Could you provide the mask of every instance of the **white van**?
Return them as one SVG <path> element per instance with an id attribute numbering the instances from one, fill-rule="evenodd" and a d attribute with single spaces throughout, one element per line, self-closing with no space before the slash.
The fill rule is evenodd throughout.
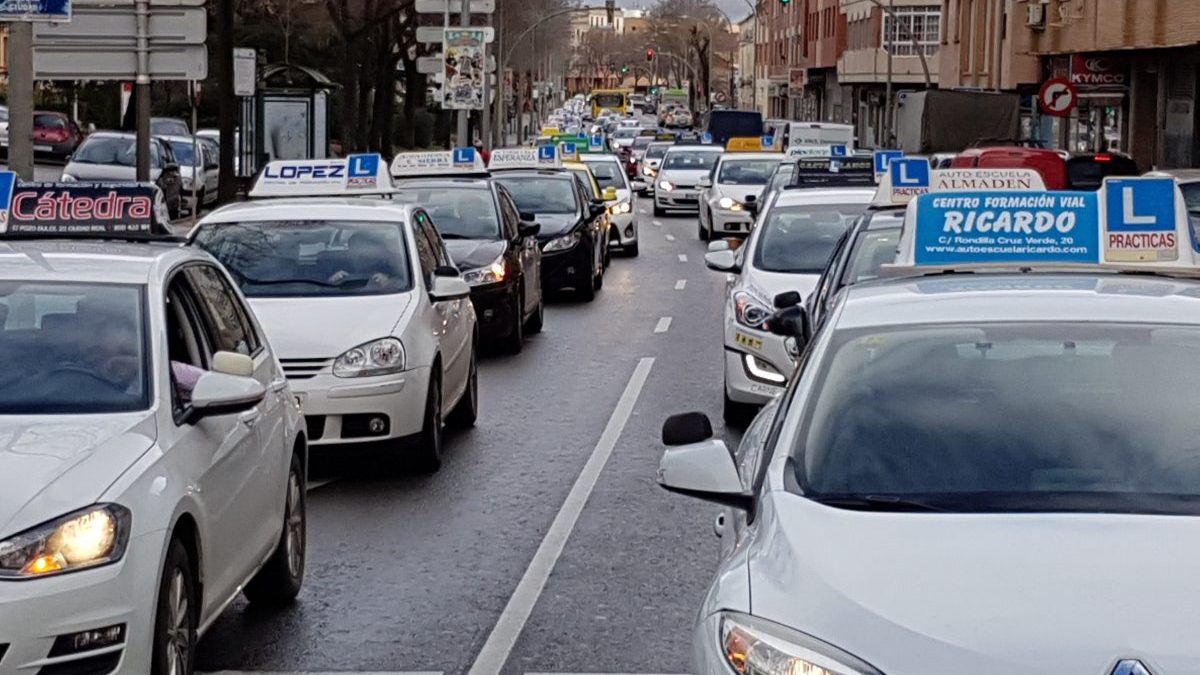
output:
<path id="1" fill-rule="evenodd" d="M 855 143 L 855 131 L 853 125 L 827 122 L 800 122 L 781 120 L 768 120 L 765 124 L 766 133 L 775 137 L 777 146 L 786 150 L 795 146 L 808 145 L 828 145 L 843 144 L 853 150 Z"/>

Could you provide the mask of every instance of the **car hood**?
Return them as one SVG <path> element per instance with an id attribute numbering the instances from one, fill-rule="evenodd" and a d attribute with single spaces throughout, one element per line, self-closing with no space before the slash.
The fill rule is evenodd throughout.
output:
<path id="1" fill-rule="evenodd" d="M 749 267 L 743 274 L 738 284 L 738 288 L 743 288 L 758 296 L 772 306 L 774 297 L 779 294 L 790 291 L 798 291 L 805 300 L 814 291 L 821 275 L 814 273 L 802 273 L 796 274 L 769 272 Z"/>
<path id="2" fill-rule="evenodd" d="M 267 334 L 271 345 L 281 359 L 333 359 L 347 350 L 370 341 L 391 335 L 404 313 L 413 301 L 413 291 L 398 294 L 319 298 L 250 298 L 250 304 Z"/>
<path id="3" fill-rule="evenodd" d="M 1200 517 L 1102 514 L 1002 514 L 872 513 L 828 508 L 788 492 L 770 492 L 759 534 L 766 533 L 749 559 L 753 614 L 809 634 L 858 656 L 886 673 L 922 673 L 926 675 L 1058 675 L 1069 672 L 1107 675 L 1120 659 L 1141 659 L 1152 673 L 1200 673 L 1200 642 L 1192 635 L 1200 620 L 1200 581 L 1194 572 L 1200 565 Z"/>
<path id="4" fill-rule="evenodd" d="M 709 171 L 701 169 L 695 170 L 665 169 L 660 171 L 658 178 L 661 181 L 666 181 L 691 186 L 695 186 L 700 179 L 708 175 Z"/>
<path id="5" fill-rule="evenodd" d="M 564 233 L 568 231 L 579 222 L 577 214 L 549 214 L 537 213 L 535 217 L 536 222 L 541 226 L 537 238 L 540 240 L 547 240 Z"/>
<path id="6" fill-rule="evenodd" d="M 467 270 L 482 267 L 491 263 L 504 254 L 507 246 L 506 242 L 498 240 L 453 240 L 445 240 L 446 247 L 455 264 L 462 270 Z"/>
<path id="7" fill-rule="evenodd" d="M 62 172 L 68 174 L 81 181 L 136 181 L 136 168 L 122 165 L 95 164 L 83 162 L 69 162 Z M 151 180 L 156 180 L 161 172 L 161 169 L 151 168 Z"/>
<path id="8" fill-rule="evenodd" d="M 153 445 L 156 434 L 153 412 L 85 415 L 40 415 L 0 416 L 0 539 L 97 502 L 117 479 Z"/>
<path id="9" fill-rule="evenodd" d="M 744 202 L 747 196 L 753 195 L 758 200 L 762 195 L 766 185 L 716 185 L 713 190 L 717 193 L 718 198 L 724 197 L 728 197 L 740 202 Z"/>

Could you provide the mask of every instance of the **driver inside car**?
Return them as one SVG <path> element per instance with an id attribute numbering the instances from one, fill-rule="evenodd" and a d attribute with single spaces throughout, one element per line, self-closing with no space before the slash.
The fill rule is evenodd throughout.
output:
<path id="1" fill-rule="evenodd" d="M 327 282 L 336 285 L 358 278 L 366 277 L 366 289 L 381 290 L 389 288 L 396 284 L 395 276 L 389 259 L 390 253 L 386 244 L 368 232 L 357 232 L 349 238 L 347 248 L 341 255 L 342 266 L 327 278 Z"/>

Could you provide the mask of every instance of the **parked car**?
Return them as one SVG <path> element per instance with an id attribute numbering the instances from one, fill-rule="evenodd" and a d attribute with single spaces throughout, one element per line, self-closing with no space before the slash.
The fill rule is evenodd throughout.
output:
<path id="1" fill-rule="evenodd" d="M 156 117 L 152 117 L 150 123 L 150 130 L 152 135 L 157 136 L 191 136 L 191 130 L 187 122 L 178 118 Z"/>
<path id="2" fill-rule="evenodd" d="M 136 177 L 136 136 L 130 133 L 118 132 L 100 132 L 89 136 L 70 157 L 63 171 L 61 180 L 65 182 L 80 181 L 133 181 Z M 162 191 L 170 218 L 178 218 L 182 205 L 182 186 L 181 169 L 169 144 L 161 139 L 151 138 L 150 178 Z"/>
<path id="3" fill-rule="evenodd" d="M 218 195 L 218 164 L 217 155 L 213 152 L 211 142 L 196 137 L 194 145 L 192 136 L 169 136 L 162 139 L 168 144 L 180 167 L 182 199 L 190 212 L 195 214 L 207 204 L 216 202 Z M 193 182 L 198 206 L 192 202 Z"/>
<path id="4" fill-rule="evenodd" d="M 34 113 L 33 128 L 33 147 L 35 154 L 45 155 L 64 160 L 70 156 L 84 139 L 85 135 L 77 124 L 63 113 L 38 111 Z"/>

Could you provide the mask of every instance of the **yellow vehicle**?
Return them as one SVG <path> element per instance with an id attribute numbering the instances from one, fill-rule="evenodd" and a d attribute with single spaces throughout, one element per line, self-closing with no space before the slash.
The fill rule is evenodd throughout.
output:
<path id="1" fill-rule="evenodd" d="M 592 112 L 593 118 L 597 117 L 605 110 L 613 111 L 622 115 L 626 114 L 629 107 L 629 91 L 622 89 L 596 89 L 591 92 Z"/>

